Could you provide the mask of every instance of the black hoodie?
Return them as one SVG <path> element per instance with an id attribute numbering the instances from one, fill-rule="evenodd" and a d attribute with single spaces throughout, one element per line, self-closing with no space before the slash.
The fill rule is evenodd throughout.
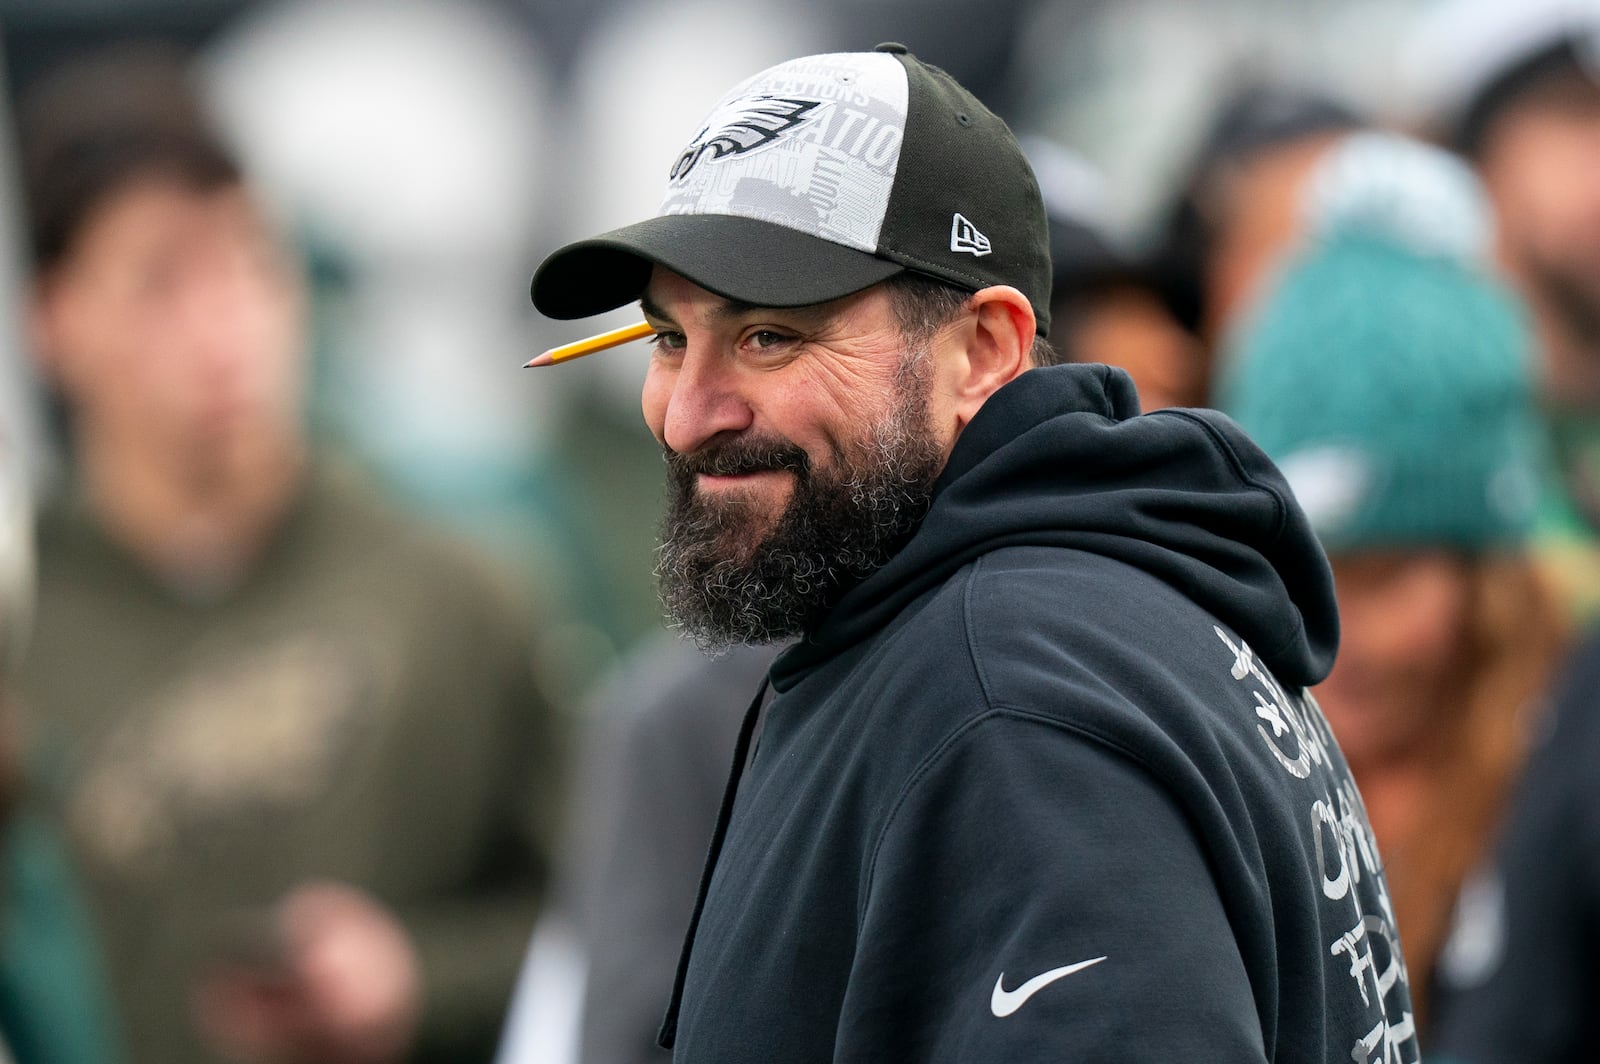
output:
<path id="1" fill-rule="evenodd" d="M 1326 676 L 1338 639 L 1329 567 L 1279 472 L 1227 418 L 1204 411 L 1167 411 L 1141 416 L 1129 378 L 1099 365 L 1031 370 L 992 397 L 959 438 L 923 526 L 891 561 L 847 594 L 808 639 L 778 658 L 759 747 L 720 826 L 664 1039 L 684 1062 L 1251 1061 L 1416 1061 L 1409 997 L 1372 833 L 1347 768 L 1305 687 Z"/>

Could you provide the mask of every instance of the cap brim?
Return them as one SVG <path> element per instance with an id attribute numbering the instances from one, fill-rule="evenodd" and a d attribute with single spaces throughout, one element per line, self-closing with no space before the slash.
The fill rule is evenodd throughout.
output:
<path id="1" fill-rule="evenodd" d="M 654 266 L 658 264 L 720 296 L 758 306 L 791 307 L 821 303 L 855 293 L 903 271 L 902 265 L 770 222 L 730 215 L 681 214 L 660 216 L 563 247 L 550 255 L 535 272 L 531 287 L 532 302 L 541 313 L 556 319 L 582 318 L 616 308 L 641 298 Z"/>

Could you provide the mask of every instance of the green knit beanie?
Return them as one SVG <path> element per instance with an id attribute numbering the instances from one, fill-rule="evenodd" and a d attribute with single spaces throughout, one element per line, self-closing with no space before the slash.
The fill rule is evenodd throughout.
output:
<path id="1" fill-rule="evenodd" d="M 1352 135 L 1321 164 L 1307 189 L 1307 243 L 1276 279 L 1225 351 L 1218 405 L 1240 422 L 1281 468 L 1328 550 L 1444 546 L 1472 552 L 1518 544 L 1529 534 L 1536 503 L 1540 446 L 1530 375 L 1531 338 L 1519 302 L 1490 272 L 1491 215 L 1481 189 L 1464 164 L 1438 150 L 1389 133 Z"/>

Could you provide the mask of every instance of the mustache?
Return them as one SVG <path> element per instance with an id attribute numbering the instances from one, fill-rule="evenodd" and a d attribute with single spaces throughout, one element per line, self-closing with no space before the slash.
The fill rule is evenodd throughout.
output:
<path id="1" fill-rule="evenodd" d="M 671 473 L 678 479 L 690 479 L 698 475 L 728 476 L 770 471 L 790 471 L 803 478 L 810 474 L 811 457 L 800 447 L 783 440 L 766 439 L 762 440 L 732 441 L 708 447 L 686 454 L 664 447 L 664 459 Z"/>

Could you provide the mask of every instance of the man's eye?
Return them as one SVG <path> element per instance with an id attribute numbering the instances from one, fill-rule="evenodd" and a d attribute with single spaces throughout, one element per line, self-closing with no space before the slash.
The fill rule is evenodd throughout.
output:
<path id="1" fill-rule="evenodd" d="M 656 333 L 654 342 L 654 346 L 660 350 L 681 350 L 685 345 L 685 339 L 682 333 L 664 330 Z"/>
<path id="2" fill-rule="evenodd" d="M 757 348 L 771 348 L 787 342 L 792 338 L 786 334 L 770 330 L 757 330 L 748 336 L 748 343 Z"/>

